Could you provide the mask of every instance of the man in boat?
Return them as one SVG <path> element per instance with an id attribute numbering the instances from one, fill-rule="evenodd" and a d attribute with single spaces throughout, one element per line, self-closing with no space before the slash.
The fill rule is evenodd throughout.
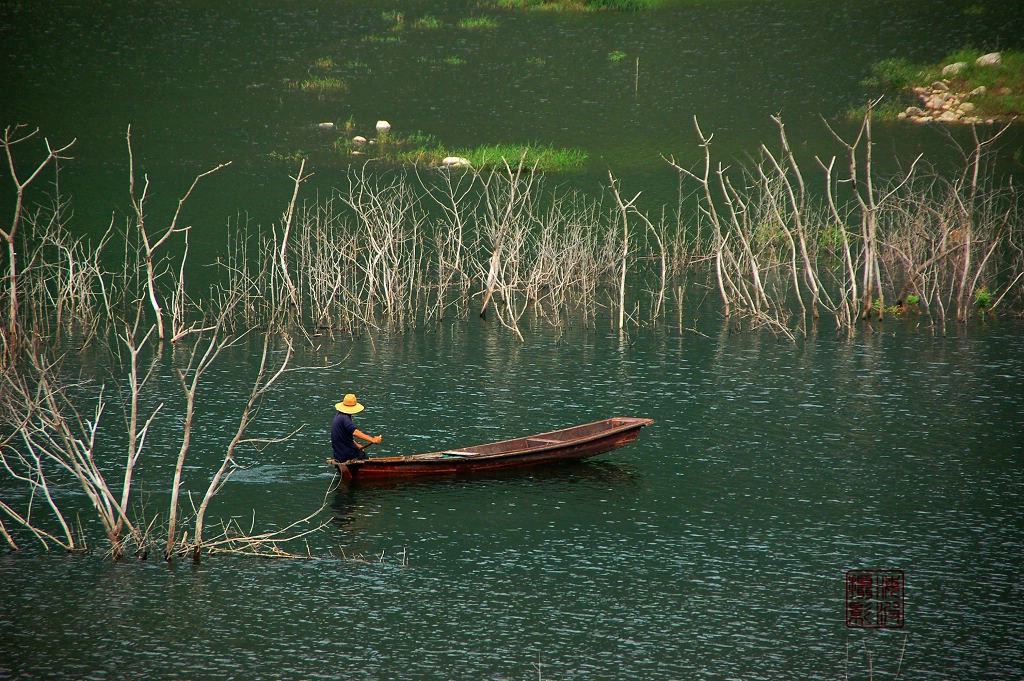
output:
<path id="1" fill-rule="evenodd" d="M 371 444 L 378 444 L 383 440 L 381 435 L 374 437 L 365 434 L 354 425 L 352 416 L 364 410 L 365 406 L 358 402 L 356 396 L 350 393 L 345 395 L 343 401 L 336 403 L 335 407 L 337 412 L 333 420 L 331 430 L 331 438 L 334 461 L 341 463 L 354 459 L 365 459 L 369 456 L 363 451 L 366 445 L 360 446 L 355 443 L 354 436 Z"/>

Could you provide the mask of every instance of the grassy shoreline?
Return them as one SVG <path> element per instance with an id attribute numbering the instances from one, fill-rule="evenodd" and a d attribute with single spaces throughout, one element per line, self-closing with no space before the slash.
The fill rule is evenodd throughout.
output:
<path id="1" fill-rule="evenodd" d="M 875 63 L 871 69 L 871 76 L 861 83 L 867 87 L 895 96 L 892 101 L 874 110 L 883 118 L 905 117 L 967 123 L 1010 119 L 1024 113 L 1024 51 L 1010 50 L 989 53 L 979 49 L 966 48 L 951 53 L 938 63 L 923 64 L 896 57 Z M 858 117 L 864 112 L 850 112 Z M 943 110 L 952 112 L 942 117 Z"/>

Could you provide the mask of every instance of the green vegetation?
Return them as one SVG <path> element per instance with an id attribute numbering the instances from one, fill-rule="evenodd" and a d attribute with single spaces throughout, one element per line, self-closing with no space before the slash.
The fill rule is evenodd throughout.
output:
<path id="1" fill-rule="evenodd" d="M 992 307 L 993 301 L 993 292 L 987 287 L 980 287 L 975 293 L 975 304 L 978 309 L 982 311 L 985 311 Z"/>
<path id="2" fill-rule="evenodd" d="M 293 167 L 301 163 L 309 155 L 302 150 L 297 150 L 290 152 L 282 152 L 275 150 L 269 153 L 267 157 L 270 161 Z"/>
<path id="3" fill-rule="evenodd" d="M 356 122 L 355 117 L 351 115 L 343 122 L 342 128 L 347 136 L 353 136 L 356 126 Z"/>
<path id="4" fill-rule="evenodd" d="M 904 58 L 897 57 L 885 59 L 871 66 L 871 76 L 861 81 L 862 86 L 875 88 L 880 87 L 896 90 L 906 89 L 928 78 L 928 67 L 913 64 Z M 932 80 L 938 77 L 941 72 L 941 68 L 937 68 Z"/>
<path id="5" fill-rule="evenodd" d="M 627 56 L 626 53 L 620 50 L 613 50 L 608 54 L 608 58 L 610 62 L 616 63 L 622 60 Z"/>
<path id="6" fill-rule="evenodd" d="M 511 9 L 550 11 L 592 12 L 590 11 L 638 11 L 649 10 L 662 4 L 661 0 L 494 0 L 494 6 Z"/>
<path id="7" fill-rule="evenodd" d="M 543 172 L 557 172 L 582 168 L 588 157 L 584 150 L 573 148 L 569 149 L 537 144 L 495 144 L 456 149 L 446 148 L 435 136 L 420 132 L 404 136 L 391 131 L 372 141 L 354 141 L 352 137 L 339 138 L 333 146 L 341 155 L 367 157 L 399 165 L 440 165 L 445 157 L 459 157 L 467 159 L 476 170 L 500 169 L 507 165 L 515 167 L 522 158 L 525 166 Z"/>
<path id="8" fill-rule="evenodd" d="M 423 56 L 418 57 L 417 61 L 421 63 L 432 64 L 440 64 L 452 66 L 458 66 L 466 64 L 467 62 L 464 58 L 452 55 L 441 57 L 442 58 Z"/>
<path id="9" fill-rule="evenodd" d="M 494 19 L 487 17 L 470 17 L 461 19 L 457 23 L 458 28 L 469 30 L 494 29 L 499 27 L 499 23 Z"/>
<path id="10" fill-rule="evenodd" d="M 440 29 L 443 25 L 441 20 L 431 15 L 426 15 L 416 20 L 412 23 L 413 28 L 418 29 L 425 30 Z"/>
<path id="11" fill-rule="evenodd" d="M 308 68 L 306 77 L 297 81 L 293 81 L 289 84 L 291 88 L 322 95 L 328 92 L 345 92 L 348 88 L 347 82 L 336 73 L 337 69 L 333 58 L 325 55 L 314 59 Z"/>
<path id="12" fill-rule="evenodd" d="M 870 77 L 862 81 L 862 85 L 892 93 L 897 92 L 909 96 L 914 94 L 915 88 L 926 88 L 938 81 L 945 81 L 950 91 L 968 96 L 980 117 L 1006 117 L 1024 113 L 1024 51 L 1001 51 L 999 65 L 982 65 L 977 61 L 986 51 L 968 48 L 953 52 L 937 64 L 918 64 L 902 58 L 885 59 L 872 66 Z M 896 103 L 876 110 L 876 114 L 889 118 L 899 111 Z M 943 70 L 958 63 L 958 68 Z"/>
<path id="13" fill-rule="evenodd" d="M 541 145 L 485 145 L 470 149 L 458 150 L 451 155 L 464 157 L 470 161 L 476 169 L 504 168 L 505 164 L 515 167 L 522 157 L 525 167 L 537 167 L 539 171 L 552 172 L 571 170 L 582 168 L 587 160 L 587 154 L 583 150 L 574 148 L 567 149 Z"/>
<path id="14" fill-rule="evenodd" d="M 341 92 L 347 90 L 347 84 L 342 78 L 335 76 L 312 74 L 304 79 L 295 83 L 294 87 L 305 92 L 311 92 L 322 93 L 330 91 Z"/>
<path id="15" fill-rule="evenodd" d="M 401 32 L 407 26 L 417 30 L 435 30 L 443 28 L 445 24 L 442 20 L 435 16 L 428 14 L 416 19 L 408 19 L 401 13 L 396 11 L 382 12 L 382 19 L 389 25 L 387 30 L 392 33 Z M 459 19 L 456 23 L 456 28 L 468 30 L 493 29 L 499 26 L 498 22 L 494 19 L 489 17 L 478 16 Z"/>
<path id="16" fill-rule="evenodd" d="M 386 11 L 381 13 L 381 17 L 385 23 L 390 24 L 390 30 L 393 32 L 397 32 L 403 30 L 405 23 L 405 18 L 403 13 L 396 10 Z"/>
<path id="17" fill-rule="evenodd" d="M 368 35 L 363 38 L 363 42 L 378 44 L 390 44 L 402 42 L 401 38 L 395 34 L 386 35 L 372 34 L 373 35 Z"/>

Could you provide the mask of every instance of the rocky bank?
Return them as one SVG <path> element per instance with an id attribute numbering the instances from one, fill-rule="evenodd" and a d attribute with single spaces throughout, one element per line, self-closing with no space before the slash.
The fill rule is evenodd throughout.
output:
<path id="1" fill-rule="evenodd" d="M 913 87 L 913 91 L 919 98 L 922 105 L 909 107 L 898 115 L 899 119 L 923 123 L 937 122 L 950 123 L 991 123 L 995 120 L 990 117 L 982 117 L 977 114 L 976 105 L 969 100 L 988 94 L 984 86 L 967 91 L 957 87 L 957 76 L 969 66 L 964 62 L 956 62 L 945 66 L 942 70 L 942 79 L 934 82 L 928 86 Z M 977 66 L 997 68 L 1002 63 L 1000 53 L 994 52 L 979 57 L 976 61 Z M 1013 92 L 1002 91 L 997 94 L 1008 95 Z"/>

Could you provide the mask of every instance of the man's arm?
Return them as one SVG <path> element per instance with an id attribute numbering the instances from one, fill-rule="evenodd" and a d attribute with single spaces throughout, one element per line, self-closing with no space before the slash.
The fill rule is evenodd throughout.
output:
<path id="1" fill-rule="evenodd" d="M 382 441 L 382 437 L 383 436 L 379 435 L 375 437 L 369 436 L 364 433 L 358 429 L 354 429 L 353 435 L 361 439 L 373 444 L 380 444 Z"/>

